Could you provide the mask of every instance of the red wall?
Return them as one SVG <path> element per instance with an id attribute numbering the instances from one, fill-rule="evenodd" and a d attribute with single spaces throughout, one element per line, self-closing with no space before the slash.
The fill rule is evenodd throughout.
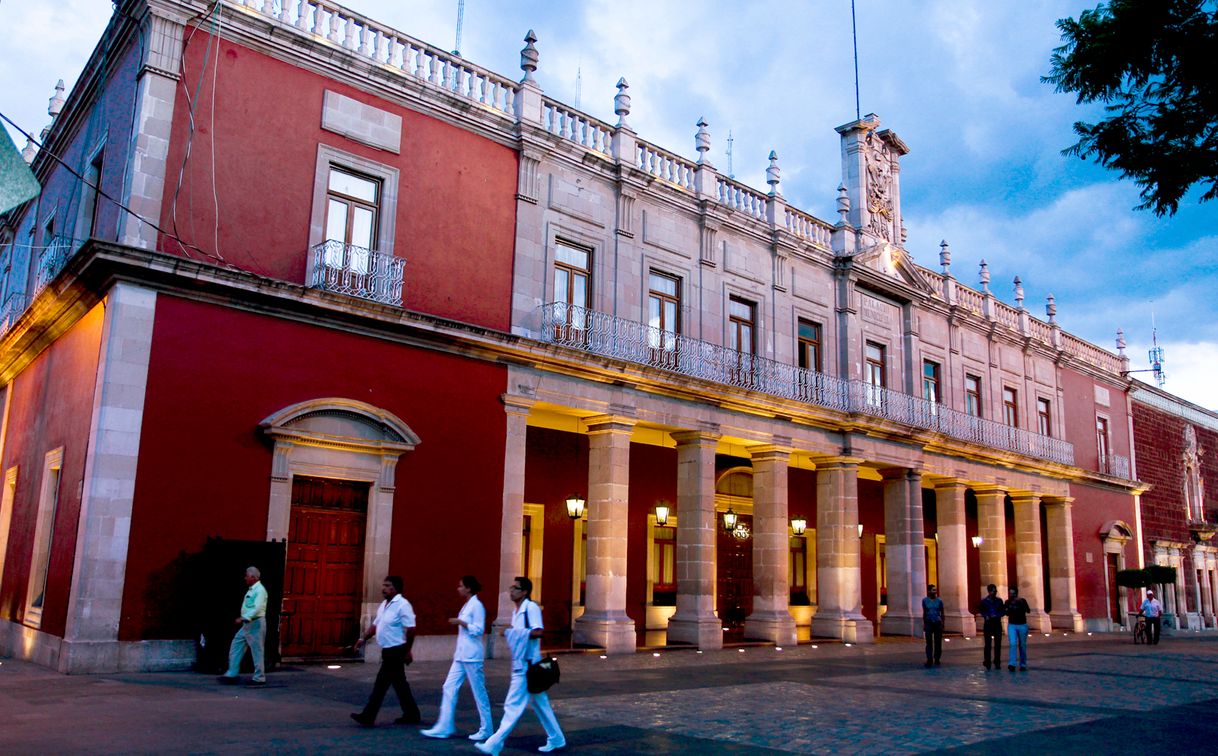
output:
<path id="1" fill-rule="evenodd" d="M 1102 540 L 1099 534 L 1102 527 L 1110 521 L 1119 520 L 1134 528 L 1136 520 L 1133 495 L 1075 483 L 1071 485 L 1071 494 L 1075 499 L 1071 509 L 1073 523 L 1077 597 L 1080 611 L 1084 617 L 1090 619 L 1108 617 L 1107 588 L 1104 577 L 1105 559 Z M 1132 541 L 1125 545 L 1125 565 L 1127 569 L 1137 568 L 1137 544 Z M 1087 554 L 1091 554 L 1091 562 L 1087 561 Z"/>
<path id="2" fill-rule="evenodd" d="M 526 439 L 525 503 L 544 505 L 544 531 L 541 602 L 545 627 L 552 631 L 570 629 L 572 612 L 574 525 L 566 513 L 565 499 L 574 492 L 586 497 L 588 481 L 588 436 L 581 434 L 534 427 L 528 427 Z"/>
<path id="3" fill-rule="evenodd" d="M 1218 489 L 1218 434 L 1199 425 L 1192 424 L 1180 417 L 1134 401 L 1133 408 L 1135 446 L 1138 479 L 1153 486 L 1141 498 L 1143 534 L 1150 555 L 1149 543 L 1153 540 L 1188 542 L 1190 538 L 1185 500 L 1185 474 L 1182 460 L 1185 452 L 1185 426 L 1193 425 L 1201 455 L 1201 475 L 1204 482 L 1207 502 L 1213 502 Z"/>
<path id="4" fill-rule="evenodd" d="M 404 297 L 405 308 L 508 331 L 515 227 L 516 153 L 507 147 L 225 40 L 212 54 L 207 68 L 208 80 L 219 62 L 214 135 L 210 87 L 204 87 L 195 110 L 196 131 L 190 140 L 185 86 L 178 89 L 161 224 L 209 253 L 215 253 L 215 213 L 212 196 L 212 163 L 219 200 L 219 254 L 236 266 L 275 278 L 304 283 L 318 144 L 323 143 L 400 170 L 394 254 L 406 258 Z M 369 147 L 320 128 L 323 96 L 328 89 L 402 117 L 401 155 Z M 200 30 L 186 48 L 184 81 L 192 88 L 199 81 L 205 52 L 214 39 Z M 176 181 L 188 141 L 190 146 L 174 218 Z M 178 249 L 176 242 L 162 239 L 164 249 Z"/>
<path id="5" fill-rule="evenodd" d="M 52 541 L 52 551 L 41 630 L 63 636 L 72 574 L 84 466 L 90 428 L 104 310 L 100 304 L 88 313 L 19 374 L 10 384 L 10 405 L 2 471 L 18 466 L 19 470 L 3 578 L 0 584 L 0 617 L 19 622 L 23 616 L 46 453 L 62 446 L 64 454 Z"/>
<path id="6" fill-rule="evenodd" d="M 1099 470 L 1096 425 L 1097 415 L 1101 414 L 1109 419 L 1110 453 L 1130 457 L 1129 424 L 1129 415 L 1127 407 L 1127 395 L 1122 387 L 1097 381 L 1087 375 L 1068 369 L 1064 369 L 1059 372 L 1066 401 L 1060 403 L 1063 407 L 1066 439 L 1074 445 L 1075 465 L 1090 470 Z M 1109 406 L 1105 407 L 1095 402 L 1095 390 L 1097 386 L 1107 389 L 1109 393 Z"/>
<path id="7" fill-rule="evenodd" d="M 183 550 L 198 552 L 209 535 L 265 541 L 272 446 L 258 431 L 258 422 L 286 406 L 323 396 L 358 399 L 396 414 L 420 436 L 422 444 L 401 456 L 397 469 L 390 571 L 405 576 L 405 594 L 415 606 L 421 633 L 447 633 L 457 600 L 452 587 L 461 574 L 479 574 L 490 588 L 498 571 L 505 416 L 500 399 L 507 378 L 502 367 L 285 320 L 161 295 L 157 304 L 130 542 L 140 545 L 129 556 L 120 639 L 143 638 L 157 607 L 149 605 L 158 576 Z"/>

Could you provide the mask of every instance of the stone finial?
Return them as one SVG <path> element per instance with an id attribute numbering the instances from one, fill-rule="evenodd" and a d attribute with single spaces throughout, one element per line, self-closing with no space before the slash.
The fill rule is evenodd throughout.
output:
<path id="1" fill-rule="evenodd" d="M 27 164 L 32 163 L 37 153 L 37 149 L 31 137 L 27 137 L 27 142 L 21 153 L 21 155 Z"/>
<path id="2" fill-rule="evenodd" d="M 983 259 L 979 263 L 980 273 L 980 282 L 983 292 L 989 293 L 990 274 L 987 261 Z"/>
<path id="3" fill-rule="evenodd" d="M 620 77 L 616 85 L 618 92 L 614 99 L 614 112 L 619 118 L 617 125 L 618 128 L 627 128 L 626 117 L 629 115 L 631 107 L 631 98 L 627 91 L 629 86 L 624 77 Z"/>
<path id="4" fill-rule="evenodd" d="M 537 38 L 533 30 L 530 29 L 524 39 L 526 46 L 521 50 L 520 59 L 520 67 L 525 73 L 522 82 L 535 82 L 534 73 L 537 69 L 539 60 L 539 54 L 535 46 Z"/>
<path id="5" fill-rule="evenodd" d="M 53 118 L 57 117 L 62 110 L 65 100 L 64 94 L 65 88 L 65 82 L 60 78 L 56 84 L 53 96 L 50 98 L 47 113 Z"/>
<path id="6" fill-rule="evenodd" d="M 1051 324 L 1056 324 L 1056 319 L 1057 307 L 1055 302 L 1055 298 L 1053 294 L 1049 292 L 1046 302 L 1046 314 L 1048 318 L 1048 322 Z"/>
<path id="7" fill-rule="evenodd" d="M 1014 285 L 1014 296 L 1017 307 L 1017 309 L 1022 310 L 1024 309 L 1023 304 L 1025 298 L 1024 291 L 1020 277 L 1016 276 L 1013 281 Z"/>
<path id="8" fill-rule="evenodd" d="M 1116 344 L 1118 352 L 1118 356 L 1125 357 L 1125 349 L 1127 345 L 1123 329 L 1118 328 L 1116 335 Z"/>
<path id="9" fill-rule="evenodd" d="M 947 241 L 941 239 L 939 259 L 941 265 L 942 271 L 945 276 L 950 276 L 951 254 L 950 247 Z"/>
<path id="10" fill-rule="evenodd" d="M 850 201 L 847 188 L 843 184 L 839 184 L 837 200 L 837 211 L 840 216 L 840 222 L 844 224 L 848 222 L 847 217 L 850 211 Z"/>
<path id="11" fill-rule="evenodd" d="M 696 125 L 698 126 L 695 139 L 695 145 L 696 149 L 699 154 L 697 162 L 699 164 L 705 163 L 707 154 L 711 147 L 710 138 L 710 133 L 708 129 L 708 124 L 704 117 L 700 117 Z"/>
<path id="12" fill-rule="evenodd" d="M 776 151 L 771 151 L 768 157 L 769 165 L 766 171 L 766 182 L 770 186 L 769 197 L 780 196 L 780 191 L 779 186 L 781 178 L 781 172 L 778 163 Z"/>

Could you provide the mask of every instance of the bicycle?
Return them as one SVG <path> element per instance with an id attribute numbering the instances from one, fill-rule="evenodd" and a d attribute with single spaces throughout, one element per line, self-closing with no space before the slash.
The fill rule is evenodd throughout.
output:
<path id="1" fill-rule="evenodd" d="M 1136 620 L 1133 632 L 1133 640 L 1134 644 L 1148 644 L 1149 640 L 1148 635 L 1148 629 L 1145 616 L 1139 612 L 1136 616 Z"/>

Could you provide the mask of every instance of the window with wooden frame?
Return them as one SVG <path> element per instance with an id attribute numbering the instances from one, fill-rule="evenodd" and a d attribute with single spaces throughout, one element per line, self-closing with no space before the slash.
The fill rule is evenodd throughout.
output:
<path id="1" fill-rule="evenodd" d="M 736 296 L 730 296 L 729 303 L 728 346 L 737 355 L 734 367 L 737 374 L 736 380 L 747 383 L 753 371 L 753 359 L 756 349 L 756 304 Z"/>
<path id="2" fill-rule="evenodd" d="M 1097 448 L 1099 467 L 1099 471 L 1109 474 L 1111 465 L 1110 438 L 1109 422 L 1107 418 L 1102 416 L 1097 416 L 1096 421 L 1096 428 Z"/>
<path id="3" fill-rule="evenodd" d="M 1019 418 L 1018 395 L 1017 391 L 1012 388 L 1004 386 L 1002 391 L 1003 403 L 1003 420 L 1005 424 L 1013 428 L 1019 428 Z"/>
<path id="4" fill-rule="evenodd" d="M 63 447 L 46 453 L 44 464 L 42 483 L 39 497 L 25 606 L 24 625 L 40 628 L 45 607 L 55 521 L 60 494 L 63 458 Z"/>
<path id="5" fill-rule="evenodd" d="M 966 414 L 970 416 L 979 418 L 983 417 L 982 388 L 981 378 L 974 375 L 966 375 L 965 380 L 965 406 Z"/>
<path id="6" fill-rule="evenodd" d="M 649 272 L 648 311 L 648 342 L 651 349 L 669 353 L 676 349 L 677 337 L 681 330 L 680 320 L 681 308 L 681 291 L 680 278 L 653 270 Z"/>
<path id="7" fill-rule="evenodd" d="M 807 370 L 823 372 L 822 355 L 822 325 L 807 319 L 799 318 L 797 326 L 797 349 L 798 367 Z"/>
<path id="8" fill-rule="evenodd" d="M 555 244 L 554 279 L 553 301 L 556 309 L 555 316 L 556 328 L 561 330 L 568 329 L 583 331 L 587 326 L 587 311 L 590 306 L 591 280 L 591 250 L 558 240 Z M 560 339 L 570 335 L 558 333 Z"/>
<path id="9" fill-rule="evenodd" d="M 1038 433 L 1043 436 L 1052 437 L 1052 422 L 1051 405 L 1050 400 L 1043 398 L 1037 398 L 1037 417 Z"/>
<path id="10" fill-rule="evenodd" d="M 923 398 L 934 406 L 942 404 L 942 397 L 940 389 L 941 383 L 941 367 L 939 363 L 929 360 L 923 360 L 922 383 Z"/>
<path id="11" fill-rule="evenodd" d="M 369 268 L 369 252 L 376 251 L 380 213 L 381 181 L 331 163 L 327 185 L 325 229 L 325 241 L 339 242 L 346 247 L 348 261 L 345 266 L 342 259 L 343 249 L 327 249 L 326 258 L 327 265 L 349 267 L 353 272 L 366 273 Z"/>
<path id="12" fill-rule="evenodd" d="M 886 346 L 874 342 L 866 341 L 865 348 L 864 381 L 867 388 L 867 404 L 874 406 L 879 406 L 883 403 L 884 389 L 886 382 L 887 365 L 886 360 Z"/>
<path id="13" fill-rule="evenodd" d="M 653 529 L 653 551 L 652 604 L 656 606 L 675 606 L 677 587 L 675 566 L 676 550 L 676 528 L 671 526 L 662 526 L 656 525 Z"/>

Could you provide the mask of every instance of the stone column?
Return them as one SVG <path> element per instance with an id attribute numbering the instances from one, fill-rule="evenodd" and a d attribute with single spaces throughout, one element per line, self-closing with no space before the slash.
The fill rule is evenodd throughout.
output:
<path id="1" fill-rule="evenodd" d="M 1211 595 L 1217 603 L 1218 601 L 1218 554 L 1212 551 L 1208 553 L 1207 568 L 1205 575 L 1207 583 L 1210 587 Z M 1215 606 L 1215 610 L 1211 618 L 1211 627 L 1218 627 L 1218 606 Z"/>
<path id="2" fill-rule="evenodd" d="M 1176 569 L 1176 581 L 1174 585 L 1172 594 L 1177 616 L 1177 628 L 1184 629 L 1188 628 L 1188 608 L 1187 595 L 1184 586 L 1184 576 L 1182 567 L 1181 552 L 1179 546 L 1172 546 L 1169 550 L 1169 564 Z"/>
<path id="3" fill-rule="evenodd" d="M 861 458 L 839 457 L 819 463 L 817 469 L 817 610 L 812 619 L 811 630 L 813 635 L 836 637 L 849 642 L 869 643 L 874 641 L 872 623 L 861 613 L 861 599 L 860 548 L 858 530 L 857 471 Z"/>
<path id="4" fill-rule="evenodd" d="M 491 657 L 507 657 L 508 651 L 505 639 L 500 631 L 509 625 L 514 608 L 507 589 L 520 573 L 522 562 L 522 539 L 527 429 L 527 420 L 534 400 L 524 397 L 505 394 L 501 397 L 506 415 L 504 477 L 502 502 L 500 560 L 497 590 L 497 613 L 493 625 L 494 632 L 489 640 Z"/>
<path id="5" fill-rule="evenodd" d="M 667 637 L 668 642 L 689 643 L 705 650 L 722 648 L 722 625 L 715 613 L 714 604 L 716 573 L 715 553 L 717 530 L 715 510 L 715 456 L 719 434 L 706 431 L 684 431 L 671 434 L 677 444 L 678 463 L 676 572 L 677 580 L 676 609 L 668 624 Z"/>
<path id="6" fill-rule="evenodd" d="M 745 620 L 745 637 L 772 641 L 778 645 L 794 645 L 797 639 L 795 622 L 790 613 L 788 509 L 788 467 L 790 448 L 776 445 L 750 447 L 754 471 L 753 506 L 753 580 L 754 588 L 753 611 Z"/>
<path id="7" fill-rule="evenodd" d="M 633 653 L 636 647 L 635 623 L 626 613 L 629 470 L 630 439 L 635 420 L 610 414 L 586 418 L 589 438 L 589 473 L 586 594 L 585 612 L 574 624 L 574 642 L 603 647 L 607 653 Z"/>
<path id="8" fill-rule="evenodd" d="M 1198 588 L 1202 613 L 1201 624 L 1203 628 L 1211 625 L 1214 613 L 1213 602 L 1213 597 L 1210 590 L 1210 584 L 1208 578 L 1208 562 L 1207 551 L 1198 546 L 1194 548 L 1193 558 L 1194 570 L 1197 574 Z"/>
<path id="9" fill-rule="evenodd" d="M 979 550 L 981 589 L 992 583 L 998 588 L 998 596 L 1005 600 L 1007 596 L 1008 582 L 1004 502 L 1006 494 L 1005 489 L 994 487 L 975 487 L 974 491 L 978 504 L 978 531 L 982 541 Z"/>
<path id="10" fill-rule="evenodd" d="M 82 493 L 65 630 L 58 656 L 58 671 L 69 673 L 112 672 L 131 665 L 120 652 L 118 641 L 141 431 L 157 296 L 155 291 L 120 282 L 106 296 L 89 434 L 88 454 L 81 484 Z M 134 664 L 152 667 L 167 659 L 141 658 Z M 151 643 L 144 651 L 151 658 L 153 651 Z"/>
<path id="11" fill-rule="evenodd" d="M 1072 517 L 1072 497 L 1045 499 L 1047 527 L 1049 583 L 1053 606 L 1050 615 L 1052 627 L 1078 632 L 1084 631 L 1083 618 L 1077 608 L 1077 594 Z"/>
<path id="12" fill-rule="evenodd" d="M 938 542 L 939 590 L 945 605 L 945 631 L 972 637 L 976 631 L 976 621 L 969 609 L 975 601 L 969 592 L 967 561 L 968 538 L 967 534 L 965 501 L 966 485 L 959 480 L 947 479 L 937 481 L 935 485 Z"/>
<path id="13" fill-rule="evenodd" d="M 1012 494 L 1016 547 L 1016 572 L 1020 596 L 1026 599 L 1031 609 L 1028 618 L 1029 631 L 1046 633 L 1050 628 L 1050 619 L 1044 610 L 1044 592 L 1043 557 L 1041 548 L 1040 499 L 1038 494 L 1022 493 Z"/>
<path id="14" fill-rule="evenodd" d="M 886 546 L 887 610 L 881 622 L 881 633 L 889 635 L 922 636 L 922 623 L 921 599 L 926 593 L 927 585 L 921 479 L 918 471 L 906 469 L 883 470 L 883 488 Z"/>

